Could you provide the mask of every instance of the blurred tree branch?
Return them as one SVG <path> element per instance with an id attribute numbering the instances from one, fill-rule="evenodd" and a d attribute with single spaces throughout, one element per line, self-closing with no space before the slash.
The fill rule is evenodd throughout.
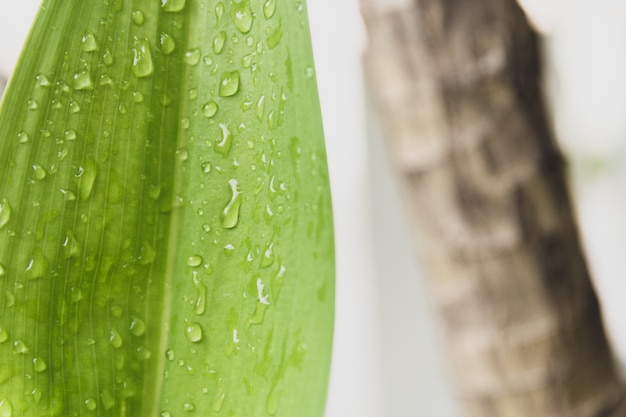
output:
<path id="1" fill-rule="evenodd" d="M 536 38 L 515 0 L 360 0 L 370 40 L 365 66 L 388 136 L 393 159 L 405 185 L 424 263 L 431 274 L 433 287 L 446 332 L 450 362 L 455 375 L 459 394 L 468 415 L 479 417 L 606 417 L 624 416 L 624 390 L 604 332 L 600 310 L 579 241 L 563 171 L 563 160 L 548 125 L 539 84 L 540 64 Z"/>

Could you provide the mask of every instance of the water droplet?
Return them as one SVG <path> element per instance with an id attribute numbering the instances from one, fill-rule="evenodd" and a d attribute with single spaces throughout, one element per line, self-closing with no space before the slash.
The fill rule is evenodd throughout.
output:
<path id="1" fill-rule="evenodd" d="M 8 400 L 4 399 L 0 399 L 0 417 L 12 417 L 13 411 L 12 405 L 10 404 Z"/>
<path id="2" fill-rule="evenodd" d="M 97 401 L 91 398 L 86 400 L 85 400 L 84 404 L 87 409 L 91 411 L 92 411 L 96 410 L 97 406 Z"/>
<path id="3" fill-rule="evenodd" d="M 223 227 L 229 229 L 233 228 L 238 225 L 239 215 L 240 209 L 242 201 L 242 193 L 239 189 L 237 180 L 231 179 L 229 183 L 231 194 L 230 200 L 223 210 L 222 215 L 222 223 Z"/>
<path id="4" fill-rule="evenodd" d="M 267 38 L 267 44 L 270 49 L 273 49 L 279 44 L 283 34 L 282 29 L 282 20 L 280 20 L 278 25 Z"/>
<path id="5" fill-rule="evenodd" d="M 69 108 L 71 113 L 78 113 L 80 110 L 80 105 L 75 101 L 71 100 L 69 104 Z"/>
<path id="6" fill-rule="evenodd" d="M 75 140 L 77 136 L 75 130 L 71 129 L 64 132 L 64 140 L 71 141 Z"/>
<path id="7" fill-rule="evenodd" d="M 140 249 L 139 262 L 142 265 L 147 265 L 152 263 L 156 257 L 156 252 L 154 248 L 147 242 L 144 241 Z"/>
<path id="8" fill-rule="evenodd" d="M 215 8 L 215 12 L 217 25 L 219 25 L 220 24 L 223 17 L 224 11 L 224 6 L 223 2 L 220 1 L 216 6 Z"/>
<path id="9" fill-rule="evenodd" d="M 41 87 L 49 87 L 52 85 L 48 78 L 47 79 L 46 75 L 39 73 L 41 74 L 37 74 L 35 78 L 36 84 Z"/>
<path id="10" fill-rule="evenodd" d="M 37 164 L 32 164 L 32 168 L 34 172 L 34 178 L 39 181 L 44 180 L 47 174 L 44 168 Z"/>
<path id="11" fill-rule="evenodd" d="M 70 290 L 70 298 L 73 303 L 77 303 L 83 299 L 84 297 L 83 293 L 80 287 L 71 287 Z"/>
<path id="12" fill-rule="evenodd" d="M 110 50 L 106 49 L 103 53 L 102 57 L 104 64 L 111 66 L 113 62 L 113 56 Z"/>
<path id="13" fill-rule="evenodd" d="M 219 124 L 222 132 L 222 138 L 220 142 L 215 146 L 215 151 L 221 153 L 226 158 L 230 152 L 231 146 L 232 148 L 232 143 L 234 138 L 227 125 L 225 124 Z"/>
<path id="14" fill-rule="evenodd" d="M 29 141 L 29 137 L 28 134 L 23 131 L 21 131 L 17 134 L 18 142 L 21 143 L 26 143 Z"/>
<path id="15" fill-rule="evenodd" d="M 8 307 L 11 307 L 15 305 L 15 298 L 14 294 L 10 291 L 5 291 L 5 295 L 6 301 L 5 305 Z"/>
<path id="16" fill-rule="evenodd" d="M 185 335 L 188 340 L 194 343 L 198 343 L 202 340 L 203 334 L 202 329 L 199 323 L 194 322 L 186 326 L 185 331 Z"/>
<path id="17" fill-rule="evenodd" d="M 163 411 L 162 413 L 161 411 L 160 417 L 172 417 L 171 413 L 167 411 Z"/>
<path id="18" fill-rule="evenodd" d="M 5 267 L 1 264 L 0 265 L 0 277 L 2 277 L 6 275 L 6 271 Z"/>
<path id="19" fill-rule="evenodd" d="M 224 400 L 226 396 L 224 392 L 218 392 L 218 393 L 215 398 L 213 404 L 213 408 L 215 412 L 219 412 L 222 408 L 223 406 Z"/>
<path id="20" fill-rule="evenodd" d="M 248 54 L 250 55 L 245 55 L 242 59 L 241 63 L 244 68 L 250 68 L 254 54 Z"/>
<path id="21" fill-rule="evenodd" d="M 185 56 L 184 59 L 187 64 L 193 66 L 197 65 L 199 63 L 201 56 L 201 52 L 199 48 L 195 48 L 185 52 Z"/>
<path id="22" fill-rule="evenodd" d="M 15 340 L 13 344 L 15 354 L 23 354 L 29 351 L 29 350 L 26 344 L 21 340 Z"/>
<path id="23" fill-rule="evenodd" d="M 131 16 L 133 21 L 135 24 L 140 26 L 144 23 L 145 17 L 142 11 L 138 10 L 134 10 L 136 11 L 133 11 Z"/>
<path id="24" fill-rule="evenodd" d="M 153 74 L 154 69 L 153 64 L 150 46 L 148 41 L 144 39 L 135 38 L 133 44 L 133 49 L 132 47 L 133 54 L 132 71 L 137 78 L 147 77 Z"/>
<path id="25" fill-rule="evenodd" d="M 207 161 L 207 162 L 202 163 L 201 166 L 202 172 L 207 173 L 207 174 L 211 172 L 212 168 L 212 167 L 211 163 Z"/>
<path id="26" fill-rule="evenodd" d="M 256 115 L 259 121 L 262 121 L 264 117 L 265 111 L 265 95 L 261 95 L 258 101 L 257 100 L 256 111 Z"/>
<path id="27" fill-rule="evenodd" d="M 144 96 L 141 92 L 137 91 L 132 92 L 133 100 L 136 103 L 140 103 L 144 101 Z"/>
<path id="28" fill-rule="evenodd" d="M 217 113 L 218 109 L 218 104 L 213 101 L 209 101 L 204 105 L 202 109 L 202 113 L 205 117 L 210 118 L 214 116 Z"/>
<path id="29" fill-rule="evenodd" d="M 90 32 L 87 32 L 82 38 L 82 47 L 83 51 L 87 52 L 91 52 L 96 50 L 98 49 L 98 45 L 96 40 L 94 34 Z"/>
<path id="30" fill-rule="evenodd" d="M 161 187 L 157 185 L 150 185 L 148 189 L 148 196 L 152 199 L 156 201 L 160 197 L 161 191 Z"/>
<path id="31" fill-rule="evenodd" d="M 33 367 L 36 372 L 43 372 L 47 369 L 47 365 L 43 359 L 39 357 L 35 357 L 32 361 L 33 361 Z"/>
<path id="32" fill-rule="evenodd" d="M 282 385 L 278 382 L 274 383 L 266 402 L 266 411 L 272 416 L 276 414 L 278 410 L 278 406 L 282 391 Z"/>
<path id="33" fill-rule="evenodd" d="M 205 312 L 206 304 L 206 293 L 207 289 L 205 285 L 201 281 L 197 273 L 194 270 L 193 275 L 193 282 L 198 294 L 197 293 L 197 298 L 196 302 L 194 306 L 194 313 L 197 315 L 201 315 Z"/>
<path id="34" fill-rule="evenodd" d="M 115 404 L 115 400 L 112 394 L 107 390 L 103 390 L 100 396 L 102 405 L 105 410 L 110 410 Z"/>
<path id="35" fill-rule="evenodd" d="M 35 247 L 25 270 L 26 273 L 29 279 L 36 279 L 41 278 L 47 273 L 48 267 L 48 261 L 45 256 L 43 252 L 39 247 Z"/>
<path id="36" fill-rule="evenodd" d="M 2 199 L 0 202 L 0 229 L 2 229 L 9 222 L 11 215 L 11 207 L 7 200 L 8 199 Z"/>
<path id="37" fill-rule="evenodd" d="M 90 73 L 88 69 L 84 69 L 74 74 L 73 78 L 74 82 L 74 88 L 77 90 L 88 90 L 93 89 L 93 82 Z"/>
<path id="38" fill-rule="evenodd" d="M 274 257 L 273 248 L 274 244 L 272 243 L 271 242 L 264 252 L 261 263 L 261 268 L 266 268 L 272 265 L 274 261 Z"/>
<path id="39" fill-rule="evenodd" d="M 196 408 L 195 407 L 192 403 L 185 403 L 183 407 L 184 410 L 187 411 L 192 411 Z"/>
<path id="40" fill-rule="evenodd" d="M 239 91 L 240 77 L 240 73 L 237 71 L 230 72 L 223 72 L 219 86 L 219 95 L 222 97 L 229 97 L 235 95 Z"/>
<path id="41" fill-rule="evenodd" d="M 232 244 L 228 244 L 223 247 L 223 251 L 225 255 L 229 257 L 233 255 L 235 249 L 233 245 Z"/>
<path id="42" fill-rule="evenodd" d="M 258 278 L 256 283 L 257 285 L 257 296 L 260 303 L 265 305 L 269 305 L 269 297 L 268 295 L 264 295 L 263 293 L 265 286 L 262 281 L 261 278 Z"/>
<path id="43" fill-rule="evenodd" d="M 185 6 L 185 0 L 161 0 L 161 6 L 165 12 L 178 12 L 183 10 Z"/>
<path id="44" fill-rule="evenodd" d="M 189 156 L 189 151 L 185 148 L 180 148 L 176 150 L 176 155 L 177 159 L 181 161 L 185 161 L 187 160 Z M 184 120 L 182 121 L 187 120 L 187 123 L 183 123 L 183 128 L 185 128 L 185 129 L 189 127 L 188 120 L 189 119 L 182 119 Z"/>
<path id="45" fill-rule="evenodd" d="M 198 94 L 198 90 L 195 88 L 188 90 L 188 96 L 190 100 L 193 100 L 197 98 Z"/>
<path id="46" fill-rule="evenodd" d="M 74 193 L 73 192 L 69 190 L 62 189 L 60 190 L 64 197 L 65 201 L 75 201 L 76 197 Z"/>
<path id="47" fill-rule="evenodd" d="M 164 32 L 160 34 L 160 40 L 161 50 L 164 55 L 168 55 L 172 53 L 175 49 L 176 45 L 174 38 L 170 35 Z"/>
<path id="48" fill-rule="evenodd" d="M 63 251 L 65 258 L 77 257 L 80 253 L 80 247 L 74 236 L 72 232 L 68 230 L 62 245 L 63 247 Z"/>
<path id="49" fill-rule="evenodd" d="M 31 392 L 31 393 L 36 404 L 39 405 L 40 402 L 43 395 L 43 394 L 42 390 L 38 388 L 34 388 Z"/>
<path id="50" fill-rule="evenodd" d="M 201 256 L 197 255 L 191 255 L 187 260 L 187 265 L 191 267 L 196 267 L 201 265 L 203 260 Z"/>
<path id="51" fill-rule="evenodd" d="M 77 176 L 79 177 L 79 182 L 78 189 L 80 198 L 84 201 L 88 200 L 91 195 L 95 181 L 97 173 L 95 160 L 92 158 L 88 158 L 83 165 L 79 168 L 79 172 Z"/>
<path id="52" fill-rule="evenodd" d="M 135 336 L 141 336 L 145 333 L 146 327 L 145 323 L 139 318 L 137 317 L 133 317 L 130 324 L 129 328 L 131 333 Z"/>
<path id="53" fill-rule="evenodd" d="M 232 17 L 236 28 L 242 33 L 248 33 L 251 29 L 253 21 L 253 16 L 252 12 L 250 8 L 249 0 L 244 0 L 239 3 L 232 3 Z"/>
<path id="54" fill-rule="evenodd" d="M 110 332 L 109 341 L 112 346 L 117 349 L 121 347 L 123 343 L 122 339 L 120 335 L 115 329 L 111 329 Z"/>
<path id="55" fill-rule="evenodd" d="M 274 0 L 266 0 L 263 7 L 263 12 L 264 16 L 266 19 L 270 19 L 274 15 L 276 8 L 276 1 Z"/>
<path id="56" fill-rule="evenodd" d="M 165 353 L 165 358 L 166 356 L 167 360 L 172 361 L 175 359 L 175 354 L 174 350 L 170 349 L 167 349 Z"/>
<path id="57" fill-rule="evenodd" d="M 0 344 L 2 344 L 8 341 L 9 337 L 8 333 L 6 329 L 2 327 L 0 327 Z"/>
<path id="58" fill-rule="evenodd" d="M 306 77 L 310 79 L 314 77 L 315 73 L 314 68 L 312 67 L 307 67 L 305 71 L 306 71 L 305 73 Z"/>
<path id="59" fill-rule="evenodd" d="M 226 38 L 226 34 L 224 31 L 220 31 L 215 37 L 213 40 L 212 47 L 214 53 L 216 54 L 220 54 L 223 50 L 225 44 Z"/>

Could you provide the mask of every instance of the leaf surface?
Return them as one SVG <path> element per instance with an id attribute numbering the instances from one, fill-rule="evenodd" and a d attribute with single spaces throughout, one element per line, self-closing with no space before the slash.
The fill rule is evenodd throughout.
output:
<path id="1" fill-rule="evenodd" d="M 331 349 L 334 291 L 334 269 L 331 209 L 322 129 L 305 7 L 296 1 L 134 0 L 45 0 L 0 107 L 0 416 L 250 416 L 320 417 L 323 413 Z"/>

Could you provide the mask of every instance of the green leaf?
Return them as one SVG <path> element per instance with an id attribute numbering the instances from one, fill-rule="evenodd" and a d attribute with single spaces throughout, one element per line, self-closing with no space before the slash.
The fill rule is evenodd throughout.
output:
<path id="1" fill-rule="evenodd" d="M 133 416 L 318 417 L 323 414 L 330 358 L 334 301 L 332 219 L 323 137 L 306 13 L 301 2 L 289 0 L 151 0 L 45 0 L 0 108 L 0 416 Z"/>

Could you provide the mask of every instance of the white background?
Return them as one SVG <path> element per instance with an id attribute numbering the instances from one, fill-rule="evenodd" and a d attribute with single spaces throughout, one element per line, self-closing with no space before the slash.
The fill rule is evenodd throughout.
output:
<path id="1" fill-rule="evenodd" d="M 453 399 L 425 282 L 420 275 L 413 253 L 397 188 L 392 178 L 378 129 L 370 111 L 366 114 L 365 97 L 361 68 L 361 53 L 366 41 L 359 14 L 357 0 L 312 0 L 308 3 L 325 128 L 334 200 L 337 248 L 337 310 L 335 345 L 327 417 L 455 417 L 460 414 Z M 625 305 L 626 281 L 621 276 L 626 269 L 626 214 L 626 29 L 626 8 L 621 0 L 523 0 L 540 26 L 547 33 L 548 83 L 555 109 L 556 130 L 575 169 L 575 193 L 590 260 L 603 301 L 607 321 L 620 357 L 626 357 Z M 38 4 L 37 0 L 0 0 L 0 75 L 9 76 Z"/>

